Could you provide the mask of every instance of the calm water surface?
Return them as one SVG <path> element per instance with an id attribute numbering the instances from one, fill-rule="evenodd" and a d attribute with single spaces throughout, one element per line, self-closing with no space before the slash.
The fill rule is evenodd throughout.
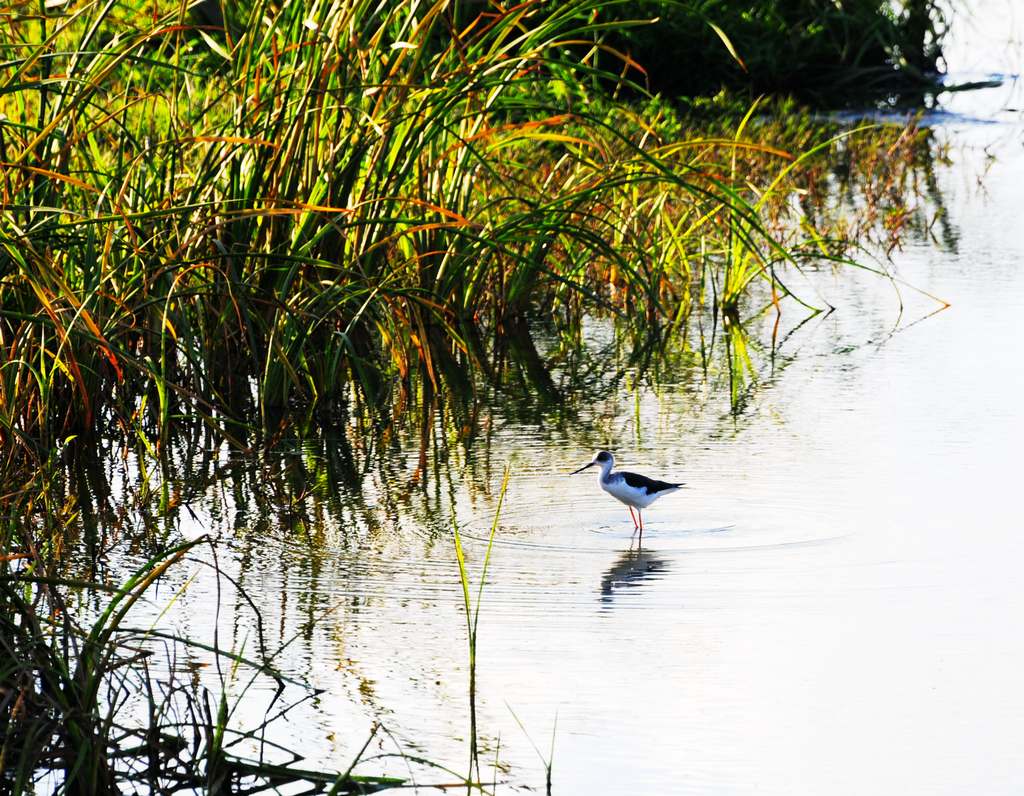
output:
<path id="1" fill-rule="evenodd" d="M 1021 479 L 1024 312 L 1024 101 L 1012 80 L 1005 88 L 952 99 L 934 119 L 950 160 L 935 172 L 947 215 L 934 226 L 936 241 L 905 241 L 891 266 L 903 281 L 951 303 L 944 312 L 928 297 L 902 286 L 903 310 L 890 283 L 864 274 L 811 273 L 801 289 L 839 308 L 809 321 L 796 304 L 785 309 L 774 367 L 768 349 L 755 354 L 755 379 L 738 411 L 730 411 L 727 373 L 682 365 L 676 381 L 631 390 L 629 381 L 571 411 L 532 412 L 514 402 L 493 409 L 473 443 L 432 452 L 420 473 L 416 447 L 393 443 L 378 468 L 318 487 L 337 498 L 299 501 L 295 510 L 256 508 L 229 478 L 196 494 L 170 535 L 216 534 L 220 564 L 241 581 L 262 611 L 265 639 L 283 672 L 322 691 L 267 734 L 309 755 L 302 765 L 345 769 L 378 720 L 384 726 L 357 771 L 410 776 L 423 783 L 452 782 L 452 776 L 394 756 L 400 750 L 467 772 L 469 722 L 465 617 L 450 530 L 454 518 L 466 539 L 475 586 L 505 463 L 513 468 L 480 611 L 478 707 L 483 776 L 505 791 L 545 788 L 543 761 L 553 752 L 554 793 L 1003 794 L 1024 792 L 1024 665 Z M 221 644 L 253 653 L 258 642 L 251 611 L 227 589 L 217 614 L 214 581 L 200 569 L 161 623 L 205 640 L 218 628 Z M 623 466 L 688 484 L 648 509 L 643 549 L 632 544 L 629 512 L 602 492 L 592 475 L 566 476 L 606 445 Z M 242 722 L 260 720 L 273 690 L 261 683 L 235 709 Z M 594 321 L 586 339 L 600 347 L 610 329 Z M 297 450 L 296 467 L 316 471 L 315 452 Z M 752 342 L 768 339 L 768 326 L 751 331 Z"/>

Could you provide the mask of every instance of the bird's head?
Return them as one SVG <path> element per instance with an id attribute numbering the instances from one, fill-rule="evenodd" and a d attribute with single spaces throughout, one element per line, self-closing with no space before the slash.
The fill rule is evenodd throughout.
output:
<path id="1" fill-rule="evenodd" d="M 614 465 L 614 458 L 612 454 L 606 450 L 602 450 L 595 454 L 592 460 L 587 464 L 569 474 L 576 474 L 596 465 L 604 469 L 611 469 Z"/>

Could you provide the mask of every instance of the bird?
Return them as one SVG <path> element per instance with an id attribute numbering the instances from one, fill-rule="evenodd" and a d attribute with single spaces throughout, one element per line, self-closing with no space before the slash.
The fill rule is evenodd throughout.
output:
<path id="1" fill-rule="evenodd" d="M 613 455 L 609 451 L 603 450 L 595 454 L 591 462 L 569 474 L 574 475 L 594 466 L 601 467 L 599 482 L 602 489 L 629 507 L 631 516 L 634 522 L 634 534 L 639 529 L 641 543 L 643 534 L 642 510 L 648 506 L 661 496 L 676 491 L 685 484 L 655 480 L 642 475 L 630 472 L 622 472 L 612 473 L 615 463 Z M 632 511 L 636 508 L 636 517 Z"/>

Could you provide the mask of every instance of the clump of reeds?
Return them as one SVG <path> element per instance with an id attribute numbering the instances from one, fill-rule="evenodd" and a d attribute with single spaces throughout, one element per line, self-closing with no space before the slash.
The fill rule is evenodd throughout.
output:
<path id="1" fill-rule="evenodd" d="M 222 25 L 196 24 L 179 5 L 92 4 L 11 15 L 0 87 L 0 352 L 0 421 L 5 473 L 43 464 L 64 445 L 99 431 L 156 452 L 178 418 L 202 419 L 241 447 L 252 424 L 272 430 L 278 409 L 379 403 L 389 394 L 472 386 L 467 372 L 491 373 L 494 356 L 514 355 L 543 389 L 545 368 L 528 333 L 533 315 L 570 334 L 585 311 L 621 312 L 644 322 L 673 324 L 685 317 L 710 268 L 723 289 L 714 297 L 723 312 L 733 312 L 754 283 L 769 285 L 775 297 L 786 294 L 785 269 L 804 256 L 789 198 L 806 157 L 757 135 L 749 115 L 725 136 L 689 134 L 672 113 L 611 105 L 602 97 L 594 57 L 609 57 L 602 3 L 586 0 L 555 4 L 533 0 L 505 7 L 440 2 L 380 4 L 341 0 L 314 5 L 286 0 L 239 5 Z M 829 254 L 814 231 L 810 252 Z"/>

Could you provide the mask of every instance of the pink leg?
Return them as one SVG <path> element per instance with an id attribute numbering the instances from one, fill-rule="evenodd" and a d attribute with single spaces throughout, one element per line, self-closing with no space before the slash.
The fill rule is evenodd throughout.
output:
<path id="1" fill-rule="evenodd" d="M 636 516 L 634 514 L 632 506 L 628 506 L 629 510 L 630 510 L 631 518 L 633 519 L 635 531 L 638 527 L 640 527 L 637 522 Z"/>
<path id="2" fill-rule="evenodd" d="M 642 520 L 642 513 L 638 508 L 637 513 L 639 517 L 639 534 L 638 547 L 642 542 L 643 527 Z"/>

